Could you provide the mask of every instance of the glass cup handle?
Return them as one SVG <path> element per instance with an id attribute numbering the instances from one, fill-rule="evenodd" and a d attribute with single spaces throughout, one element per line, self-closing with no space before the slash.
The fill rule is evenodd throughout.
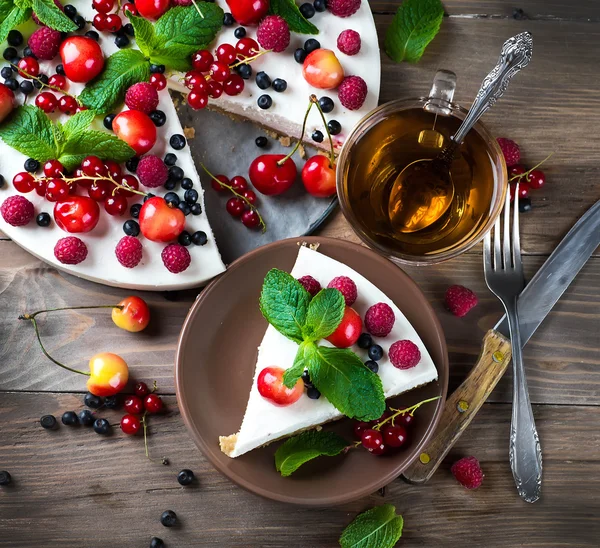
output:
<path id="1" fill-rule="evenodd" d="M 446 70 L 438 70 L 435 75 L 428 99 L 423 107 L 425 111 L 439 115 L 448 116 L 451 114 L 451 105 L 456 86 L 457 77 L 454 72 Z"/>

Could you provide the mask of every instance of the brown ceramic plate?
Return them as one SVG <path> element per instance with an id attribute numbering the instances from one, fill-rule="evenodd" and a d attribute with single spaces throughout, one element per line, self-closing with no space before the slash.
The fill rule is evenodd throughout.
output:
<path id="1" fill-rule="evenodd" d="M 183 418 L 196 444 L 217 469 L 239 485 L 255 493 L 275 500 L 309 506 L 325 506 L 346 503 L 372 493 L 396 478 L 417 457 L 436 426 L 446 397 L 448 378 L 448 354 L 442 329 L 433 310 L 416 284 L 398 267 L 365 247 L 329 238 L 307 237 L 301 241 L 320 244 L 319 251 L 355 269 L 386 293 L 399 307 L 418 332 L 437 366 L 439 380 L 390 400 L 398 405 L 411 405 L 427 398 L 441 396 L 437 402 L 421 407 L 417 413 L 410 446 L 397 455 L 376 457 L 363 450 L 350 451 L 347 455 L 318 458 L 302 467 L 290 477 L 281 477 L 274 467 L 274 454 L 281 440 L 232 460 L 220 451 L 217 437 L 238 431 L 244 414 L 254 373 L 257 350 L 267 326 L 259 310 L 258 301 L 264 277 L 271 267 L 291 271 L 297 255 L 299 239 L 289 239 L 267 245 L 247 254 L 232 264 L 224 275 L 214 281 L 201 293 L 188 314 L 181 333 L 176 356 L 176 385 L 178 401 Z M 352 421 L 343 419 L 325 427 L 352 440 Z"/>

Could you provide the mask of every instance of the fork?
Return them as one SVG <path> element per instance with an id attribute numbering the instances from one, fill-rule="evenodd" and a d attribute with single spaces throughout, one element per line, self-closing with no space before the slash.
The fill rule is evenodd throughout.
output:
<path id="1" fill-rule="evenodd" d="M 518 297 L 525 286 L 520 249 L 519 226 L 518 183 L 515 190 L 515 200 L 511 235 L 510 198 L 508 191 L 504 208 L 503 234 L 501 238 L 500 217 L 496 221 L 492 231 L 486 235 L 484 241 L 484 272 L 487 285 L 503 304 L 508 319 L 512 350 L 513 378 L 513 401 L 509 451 L 510 465 L 517 490 L 521 498 L 527 502 L 533 503 L 540 498 L 542 471 L 542 457 L 539 439 L 534 420 L 523 362 L 517 302 Z"/>

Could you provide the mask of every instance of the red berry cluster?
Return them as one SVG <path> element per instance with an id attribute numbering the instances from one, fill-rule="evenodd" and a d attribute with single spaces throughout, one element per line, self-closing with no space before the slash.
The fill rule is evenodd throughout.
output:
<path id="1" fill-rule="evenodd" d="M 117 32 L 122 28 L 123 24 L 120 16 L 116 13 L 111 13 L 115 8 L 116 4 L 116 0 L 92 0 L 92 6 L 94 10 L 98 12 L 93 19 L 93 26 L 100 31 Z M 137 10 L 134 4 L 126 4 L 123 8 L 123 12 L 126 13 L 125 8 L 130 14 L 137 15 Z"/>
<path id="2" fill-rule="evenodd" d="M 140 431 L 145 423 L 145 418 L 147 414 L 155 414 L 161 411 L 164 405 L 161 397 L 156 394 L 148 388 L 147 383 L 140 382 L 135 385 L 135 395 L 128 396 L 124 401 L 124 408 L 127 413 L 122 418 L 120 424 L 121 429 L 125 434 L 134 435 Z"/>

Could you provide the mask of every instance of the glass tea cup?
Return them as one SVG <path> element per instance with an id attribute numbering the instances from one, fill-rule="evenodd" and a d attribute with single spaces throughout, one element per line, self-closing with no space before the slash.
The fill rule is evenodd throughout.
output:
<path id="1" fill-rule="evenodd" d="M 456 152 L 450 171 L 454 193 L 447 209 L 435 209 L 436 201 L 421 188 L 409 189 L 403 197 L 403 209 L 413 213 L 419 221 L 412 224 L 418 229 L 410 229 L 408 225 L 398 226 L 392 213 L 391 200 L 395 199 L 394 184 L 404 166 L 421 159 L 432 159 L 437 156 L 463 121 L 467 110 L 451 102 L 457 81 L 454 73 L 442 70 L 437 72 L 429 97 L 396 100 L 385 104 L 372 111 L 357 124 L 344 143 L 337 162 L 337 189 L 343 213 L 354 230 L 365 243 L 399 264 L 416 265 L 434 264 L 455 257 L 476 245 L 492 227 L 502 208 L 508 186 L 507 170 L 502 153 L 495 139 L 483 124 L 477 123 Z"/>

